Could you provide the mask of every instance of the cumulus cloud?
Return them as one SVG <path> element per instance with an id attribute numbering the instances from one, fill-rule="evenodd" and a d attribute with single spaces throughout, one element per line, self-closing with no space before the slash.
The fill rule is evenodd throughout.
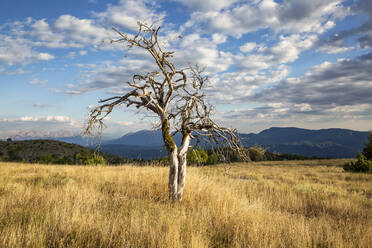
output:
<path id="1" fill-rule="evenodd" d="M 48 53 L 40 53 L 34 50 L 32 46 L 28 40 L 21 37 L 13 37 L 9 35 L 4 34 L 0 34 L 0 62 L 4 63 L 8 65 L 12 65 L 18 63 L 23 63 L 23 64 L 39 60 L 49 60 L 54 58 L 54 56 Z"/>
<path id="2" fill-rule="evenodd" d="M 228 38 L 224 35 L 216 33 L 215 32 L 212 36 L 212 39 L 214 43 L 218 44 L 225 43 L 227 39 Z"/>
<path id="3" fill-rule="evenodd" d="M 126 58 L 116 65 L 111 63 L 107 63 L 99 65 L 91 65 L 86 68 L 82 73 L 82 81 L 78 84 L 67 84 L 65 93 L 73 95 L 80 94 L 101 89 L 105 89 L 116 94 L 120 94 L 128 90 L 127 82 L 131 80 L 132 76 L 141 72 L 147 72 L 155 70 L 154 64 L 150 61 L 145 59 L 136 59 Z"/>
<path id="4" fill-rule="evenodd" d="M 348 9 L 342 5 L 340 0 L 317 0 L 313 1 L 301 0 L 285 0 L 281 2 L 277 2 L 273 0 L 264 0 L 258 1 L 243 2 L 222 10 L 218 8 L 205 11 L 195 9 L 191 16 L 191 20 L 184 25 L 187 27 L 197 27 L 203 24 L 203 28 L 209 32 L 217 32 L 233 36 L 239 38 L 244 34 L 261 29 L 269 28 L 275 32 L 294 33 L 304 33 L 308 32 L 321 33 L 333 27 L 335 20 L 345 17 L 348 13 Z"/>
<path id="5" fill-rule="evenodd" d="M 54 56 L 50 54 L 46 53 L 39 53 L 36 55 L 37 59 L 42 60 L 49 60 L 54 58 Z"/>
<path id="6" fill-rule="evenodd" d="M 44 19 L 38 20 L 31 25 L 32 29 L 30 32 L 30 36 L 34 38 L 34 46 L 44 46 L 52 48 L 73 48 L 99 44 L 103 40 L 108 39 L 112 36 L 112 32 L 100 26 L 92 19 L 81 19 L 68 14 L 66 14 L 58 17 L 56 21 L 51 25 Z"/>
<path id="7" fill-rule="evenodd" d="M 250 52 L 257 47 L 257 44 L 254 42 L 248 42 L 244 44 L 245 45 L 240 46 L 240 51 L 245 53 Z"/>
<path id="8" fill-rule="evenodd" d="M 277 126 L 285 126 L 283 127 L 293 126 L 312 129 L 319 129 L 331 126 L 335 128 L 344 128 L 364 130 L 369 130 L 372 123 L 372 118 L 366 113 L 371 112 L 372 108 L 366 104 L 362 105 L 346 106 L 342 109 L 321 111 L 311 110 L 307 105 L 285 104 L 265 104 L 250 108 L 246 108 L 223 112 L 219 114 L 219 121 L 228 126 L 233 126 L 243 132 L 248 131 L 260 131 L 266 128 Z"/>
<path id="9" fill-rule="evenodd" d="M 264 90 L 254 95 L 254 99 L 260 102 L 271 101 L 277 101 L 286 102 L 290 104 L 302 104 L 312 111 L 317 111 L 323 114 L 330 112 L 334 113 L 337 112 L 344 113 L 350 110 L 355 111 L 362 108 L 353 106 L 364 106 L 361 110 L 368 110 L 371 114 L 372 104 L 372 74 L 370 68 L 372 68 L 372 53 L 371 53 L 352 59 L 340 59 L 334 63 L 326 62 L 314 67 L 302 77 L 298 78 L 289 78 L 270 88 Z"/>
<path id="10" fill-rule="evenodd" d="M 234 72 L 229 72 L 218 75 L 212 76 L 208 85 L 207 90 L 209 99 L 213 102 L 219 104 L 241 104 L 246 102 L 255 92 L 261 88 L 266 86 L 272 83 L 278 82 L 283 79 L 288 75 L 289 71 L 286 66 L 282 65 L 274 69 L 259 73 L 251 73 L 247 71 L 243 70 Z"/>
<path id="11" fill-rule="evenodd" d="M 339 31 L 338 33 L 334 33 L 319 42 L 318 46 L 319 46 L 318 50 L 323 52 L 330 53 L 338 53 L 348 51 L 357 48 L 372 48 L 372 2 L 369 0 L 358 0 L 355 5 L 351 6 L 351 12 L 354 14 L 360 14 L 365 16 L 367 20 L 359 26 L 354 28 Z M 347 43 L 350 43 L 350 40 L 355 40 L 356 46 L 351 46 Z"/>
<path id="12" fill-rule="evenodd" d="M 122 0 L 116 5 L 108 5 L 107 9 L 102 12 L 94 13 L 92 19 L 80 18 L 67 14 L 61 15 L 53 22 L 46 19 L 36 20 L 32 18 L 27 18 L 24 22 L 17 21 L 0 26 L 0 62 L 10 65 L 21 63 L 27 63 L 39 60 L 50 60 L 54 58 L 54 55 L 44 52 L 38 52 L 37 49 L 41 47 L 46 48 L 80 48 L 92 46 L 102 49 L 115 49 L 120 46 L 112 46 L 102 42 L 118 37 L 116 33 L 112 31 L 109 27 L 113 25 L 118 25 L 133 30 L 137 30 L 137 20 L 152 23 L 156 21 L 160 25 L 165 14 L 156 12 L 157 7 L 153 1 L 141 0 L 142 1 L 126 0 Z M 82 50 L 77 53 L 82 56 L 87 54 L 87 50 Z M 77 52 L 72 51 L 68 56 L 72 58 L 76 56 Z"/>
<path id="13" fill-rule="evenodd" d="M 81 72 L 82 82 L 73 86 L 70 85 L 65 93 L 72 94 L 81 94 L 87 92 L 101 89 L 105 89 L 116 94 L 122 93 L 128 91 L 127 82 L 131 80 L 133 75 L 140 73 L 146 73 L 158 69 L 155 64 L 152 57 L 141 49 L 132 48 L 128 53 L 127 56 L 118 62 L 112 62 L 99 65 L 90 65 Z M 189 63 L 198 65 L 205 69 L 205 74 L 216 74 L 227 70 L 233 63 L 233 54 L 224 52 L 218 50 L 216 40 L 212 38 L 205 38 L 196 33 L 185 36 L 171 45 L 165 43 L 165 47 L 171 51 L 174 51 L 178 55 L 171 59 L 177 68 L 185 68 Z M 223 36 L 218 38 L 223 40 Z M 164 36 L 159 38 L 163 40 Z"/>
<path id="14" fill-rule="evenodd" d="M 288 36 L 279 36 L 279 42 L 275 45 L 269 48 L 263 48 L 261 51 L 271 60 L 277 63 L 287 63 L 295 61 L 303 51 L 310 49 L 317 40 L 317 35 L 302 35 L 295 34 Z"/>
<path id="15" fill-rule="evenodd" d="M 220 100 L 227 98 L 227 102 L 240 105 L 238 109 L 225 111 L 219 114 L 220 120 L 227 125 L 233 125 L 241 130 L 245 130 L 249 126 L 250 130 L 261 130 L 265 127 L 294 125 L 306 128 L 320 128 L 331 125 L 337 127 L 354 129 L 358 126 L 367 130 L 372 123 L 372 102 L 371 98 L 372 90 L 372 73 L 370 69 L 372 65 L 372 52 L 352 59 L 340 59 L 334 63 L 326 62 L 315 66 L 302 77 L 294 78 L 289 78 L 285 76 L 270 87 L 259 87 L 258 78 L 254 78 L 250 80 L 242 75 L 229 75 L 229 79 L 235 77 L 236 81 L 223 82 L 220 86 L 225 85 L 225 89 L 218 89 L 212 94 L 220 94 Z M 236 82 L 248 82 L 245 86 L 241 83 Z M 221 92 L 226 92 L 229 94 L 221 94 Z M 230 92 L 240 92 L 235 94 Z"/>
<path id="16" fill-rule="evenodd" d="M 119 5 L 109 5 L 107 9 L 103 12 L 95 13 L 95 16 L 106 22 L 126 28 L 132 30 L 136 31 L 138 26 L 137 25 L 137 21 L 145 22 L 149 24 L 153 23 L 158 20 L 158 24 L 161 24 L 162 20 L 165 16 L 165 13 L 156 13 L 156 7 L 157 7 L 153 1 L 145 0 L 120 0 Z"/>
<path id="17" fill-rule="evenodd" d="M 235 55 L 234 58 L 235 67 L 240 71 L 248 72 L 252 74 L 258 74 L 260 71 L 269 69 L 273 70 L 277 70 L 276 67 L 293 62 L 298 59 L 301 53 L 312 48 L 317 40 L 317 35 L 303 35 L 293 34 L 288 36 L 280 35 L 278 42 L 269 47 L 251 42 L 246 43 L 239 48 L 244 53 Z M 286 67 L 286 71 L 288 71 Z"/>

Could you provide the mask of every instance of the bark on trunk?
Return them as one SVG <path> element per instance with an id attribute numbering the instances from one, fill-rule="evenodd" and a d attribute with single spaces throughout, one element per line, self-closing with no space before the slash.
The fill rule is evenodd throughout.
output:
<path id="1" fill-rule="evenodd" d="M 178 172 L 179 174 L 178 168 L 179 164 L 177 156 L 177 148 L 170 153 L 168 151 L 169 157 L 170 168 L 169 175 L 169 182 L 168 186 L 169 190 L 169 197 L 171 200 L 175 200 L 177 199 L 178 179 Z"/>
<path id="2" fill-rule="evenodd" d="M 190 137 L 188 134 L 184 135 L 182 145 L 180 150 L 178 154 L 178 171 L 177 190 L 177 198 L 180 202 L 182 199 L 184 186 L 185 186 L 186 171 L 187 161 L 187 152 L 189 145 L 190 141 Z"/>
<path id="3" fill-rule="evenodd" d="M 176 200 L 177 198 L 178 173 L 178 159 L 177 155 L 178 155 L 177 147 L 175 144 L 171 135 L 170 125 L 168 120 L 166 116 L 165 115 L 162 119 L 162 132 L 164 143 L 167 149 L 168 153 L 170 167 L 169 176 L 169 181 L 168 185 L 169 191 L 169 198 L 172 200 Z"/>

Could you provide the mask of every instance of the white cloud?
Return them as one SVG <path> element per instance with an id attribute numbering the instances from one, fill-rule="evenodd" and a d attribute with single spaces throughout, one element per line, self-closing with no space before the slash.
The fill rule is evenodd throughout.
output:
<path id="1" fill-rule="evenodd" d="M 162 23 L 162 19 L 165 17 L 165 13 L 158 13 L 155 11 L 156 7 L 155 3 L 153 1 L 143 0 L 120 0 L 119 5 L 109 5 L 107 9 L 103 12 L 95 13 L 95 16 L 107 22 L 127 28 L 133 30 L 137 30 L 138 26 L 137 23 L 138 21 L 145 22 L 149 24 L 153 23 L 157 20 L 159 25 Z"/>
<path id="2" fill-rule="evenodd" d="M 75 125 L 76 121 L 71 118 L 67 116 L 45 116 L 41 117 L 33 116 L 22 116 L 24 117 L 20 117 L 17 119 L 12 119 L 12 121 L 32 122 L 56 122 L 67 123 L 71 125 Z"/>
<path id="3" fill-rule="evenodd" d="M 356 48 L 351 46 L 350 47 L 342 46 L 336 46 L 333 44 L 323 44 L 317 48 L 317 52 L 318 51 L 330 54 L 335 54 L 350 51 Z"/>
<path id="4" fill-rule="evenodd" d="M 54 56 L 50 54 L 46 53 L 40 53 L 38 54 L 37 55 L 37 59 L 42 60 L 49 60 L 54 59 Z"/>
<path id="5" fill-rule="evenodd" d="M 240 51 L 243 52 L 245 52 L 246 53 L 251 51 L 256 48 L 257 44 L 254 42 L 248 42 L 246 43 L 240 47 Z"/>
<path id="6" fill-rule="evenodd" d="M 212 36 L 212 39 L 214 43 L 218 44 L 225 43 L 227 39 L 228 38 L 224 35 L 216 33 L 215 32 Z"/>
<path id="7" fill-rule="evenodd" d="M 292 106 L 292 112 L 311 112 L 312 114 L 322 116 L 327 115 L 339 118 L 349 119 L 353 117 L 371 119 L 372 103 L 371 99 L 372 91 L 372 74 L 370 69 L 372 66 L 372 53 L 371 53 L 352 59 L 340 59 L 335 63 L 326 62 L 314 67 L 302 77 L 298 78 L 289 78 L 270 88 L 264 89 L 253 96 L 250 99 L 259 102 L 267 102 L 278 101 Z"/>
<path id="8" fill-rule="evenodd" d="M 42 60 L 49 60 L 54 58 L 54 56 L 48 53 L 39 53 L 32 48 L 32 46 L 28 40 L 21 37 L 13 37 L 6 35 L 0 34 L 0 62 L 10 65 L 16 64 L 17 63 L 21 63 L 25 64 L 33 61 Z"/>
<path id="9" fill-rule="evenodd" d="M 92 19 L 81 19 L 71 15 L 66 14 L 58 17 L 54 23 L 47 23 L 46 19 L 36 20 L 30 25 L 31 29 L 28 33 L 32 40 L 31 44 L 36 47 L 36 46 L 52 48 L 77 48 L 87 46 L 92 46 L 100 44 L 104 40 L 109 40 L 113 33 L 111 30 L 101 27 Z"/>
<path id="10" fill-rule="evenodd" d="M 99 27 L 95 24 L 93 20 L 87 19 L 80 19 L 70 15 L 61 15 L 56 21 L 54 26 L 56 30 L 62 32 L 68 37 L 65 37 L 71 39 L 77 42 L 83 44 L 92 44 L 100 40 L 100 39 L 104 39 L 108 37 L 108 32 L 106 29 Z"/>
<path id="11" fill-rule="evenodd" d="M 0 119 L 0 137 L 15 136 L 38 136 L 42 137 L 59 136 L 66 136 L 63 134 L 70 133 L 67 136 L 74 136 L 70 134 L 72 133 L 76 134 L 81 132 L 82 124 L 78 122 L 72 118 L 67 116 L 24 116 L 16 118 L 4 118 Z M 62 132 L 61 130 L 66 130 Z"/>
<path id="12" fill-rule="evenodd" d="M 207 88 L 208 98 L 213 102 L 217 104 L 238 104 L 244 103 L 258 90 L 270 84 L 278 82 L 287 77 L 289 71 L 287 67 L 282 65 L 275 68 L 275 69 L 264 72 L 258 73 L 252 73 L 245 69 L 235 72 L 229 72 L 214 76 L 210 78 L 210 83 Z"/>
<path id="13" fill-rule="evenodd" d="M 269 28 L 275 32 L 294 33 L 306 33 L 311 32 L 318 33 L 322 33 L 333 27 L 335 20 L 345 17 L 348 12 L 348 8 L 342 6 L 341 0 L 316 0 L 312 1 L 304 0 L 285 0 L 281 2 L 276 2 L 273 0 L 263 0 L 261 1 L 250 1 L 231 6 L 223 10 L 217 9 L 205 12 L 194 8 L 194 12 L 191 15 L 191 19 L 185 25 L 185 27 L 192 27 L 212 33 L 217 32 L 239 38 L 244 34 L 265 28 Z"/>
<path id="14" fill-rule="evenodd" d="M 306 0 L 287 0 L 280 5 L 278 14 L 280 21 L 281 27 L 276 27 L 276 29 L 286 30 L 284 31 L 299 33 L 308 32 L 323 33 L 328 29 L 332 28 L 334 24 L 334 20 L 338 19 L 343 18 L 348 14 L 349 10 L 347 7 L 343 7 L 341 0 L 314 0 L 310 1 Z"/>
<path id="15" fill-rule="evenodd" d="M 273 61 L 280 63 L 287 63 L 295 61 L 299 56 L 301 52 L 309 49 L 313 46 L 318 39 L 316 35 L 301 35 L 295 34 L 288 36 L 280 36 L 278 43 L 272 47 L 263 49 L 262 50 L 265 54 L 271 57 Z"/>

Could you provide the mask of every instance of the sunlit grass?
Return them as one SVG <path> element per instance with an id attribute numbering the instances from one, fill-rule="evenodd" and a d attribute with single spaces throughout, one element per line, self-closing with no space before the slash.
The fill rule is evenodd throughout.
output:
<path id="1" fill-rule="evenodd" d="M 183 203 L 169 203 L 167 188 L 168 168 L 127 166 L 113 167 L 60 166 L 7 163 L 0 163 L 0 247 L 368 247 L 372 242 L 372 174 L 344 173 L 340 167 L 327 165 L 341 165 L 344 161 L 338 160 L 324 160 L 326 161 L 274 162 L 235 164 L 230 167 L 226 166 L 195 168 L 189 168 Z"/>

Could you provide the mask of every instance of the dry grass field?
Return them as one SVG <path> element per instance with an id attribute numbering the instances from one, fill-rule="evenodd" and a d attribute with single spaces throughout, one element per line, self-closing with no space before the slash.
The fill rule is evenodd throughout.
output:
<path id="1" fill-rule="evenodd" d="M 372 174 L 345 173 L 339 165 L 345 162 L 341 160 L 324 160 L 322 161 L 296 161 L 235 164 L 230 167 L 225 166 L 189 168 L 183 203 L 169 203 L 167 190 L 168 168 L 127 166 L 111 167 L 61 166 L 7 163 L 0 163 L 0 247 L 372 247 Z"/>

